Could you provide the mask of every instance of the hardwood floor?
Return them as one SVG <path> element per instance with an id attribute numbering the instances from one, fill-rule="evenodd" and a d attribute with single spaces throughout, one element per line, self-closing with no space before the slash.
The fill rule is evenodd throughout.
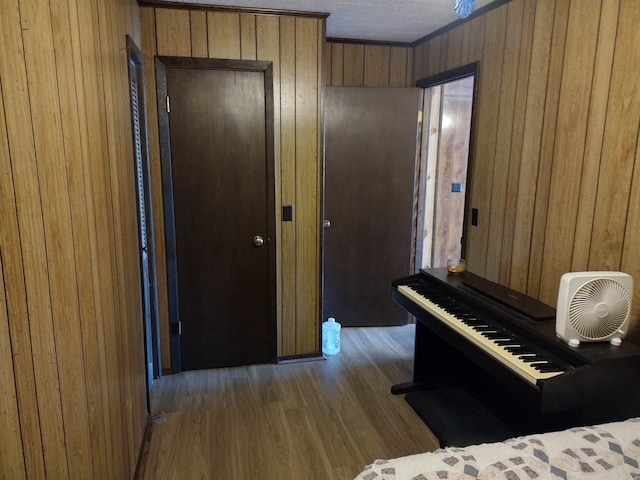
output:
<path id="1" fill-rule="evenodd" d="M 322 360 L 274 365 L 262 365 L 186 372 L 162 378 L 156 382 L 151 398 L 154 421 L 144 474 L 144 480 L 185 479 L 279 480 L 336 479 L 353 479 L 366 465 L 378 458 L 392 458 L 439 448 L 437 440 L 402 397 L 390 394 L 391 385 L 409 380 L 412 372 L 414 325 L 398 327 L 342 328 L 342 352 Z"/>

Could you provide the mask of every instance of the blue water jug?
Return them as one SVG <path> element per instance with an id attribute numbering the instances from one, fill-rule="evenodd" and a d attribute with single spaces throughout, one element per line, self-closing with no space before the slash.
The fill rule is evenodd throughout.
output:
<path id="1" fill-rule="evenodd" d="M 340 352 L 340 334 L 341 324 L 335 321 L 335 317 L 329 317 L 327 321 L 322 324 L 322 352 L 326 355 L 334 355 Z"/>

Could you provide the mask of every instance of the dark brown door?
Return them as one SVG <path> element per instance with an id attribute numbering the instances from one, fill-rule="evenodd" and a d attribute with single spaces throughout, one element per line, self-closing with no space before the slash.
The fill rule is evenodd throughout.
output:
<path id="1" fill-rule="evenodd" d="M 327 87 L 326 100 L 325 135 L 325 203 L 323 313 L 324 318 L 332 316 L 345 326 L 370 326 L 407 324 L 405 311 L 390 300 L 390 281 L 410 274 L 412 255 L 412 231 L 415 169 L 418 126 L 418 113 L 421 108 L 421 90 L 414 88 Z"/>
<path id="2" fill-rule="evenodd" d="M 166 88 L 168 115 L 163 112 L 169 134 L 170 156 L 163 158 L 169 281 L 172 322 L 179 319 L 179 348 L 172 348 L 172 357 L 179 353 L 180 363 L 174 371 L 270 362 L 275 360 L 275 305 L 274 232 L 273 123 L 271 66 L 265 62 L 242 62 L 161 58 L 158 72 L 165 72 L 164 81 L 159 80 L 159 92 Z"/>

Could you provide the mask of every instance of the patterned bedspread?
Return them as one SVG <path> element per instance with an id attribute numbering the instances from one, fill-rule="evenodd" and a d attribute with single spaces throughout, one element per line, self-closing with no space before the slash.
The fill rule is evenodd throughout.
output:
<path id="1" fill-rule="evenodd" d="M 520 437 L 497 443 L 476 445 L 463 448 L 448 448 L 391 460 L 377 460 L 362 471 L 354 480 L 433 480 L 448 479 L 463 480 L 480 479 L 503 480 L 559 479 L 570 480 L 618 480 L 627 479 L 640 480 L 640 417 L 624 421 Z"/>

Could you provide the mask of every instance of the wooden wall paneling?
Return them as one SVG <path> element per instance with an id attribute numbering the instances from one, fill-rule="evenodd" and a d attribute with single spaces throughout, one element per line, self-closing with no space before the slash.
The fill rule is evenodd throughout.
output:
<path id="1" fill-rule="evenodd" d="M 190 10 L 189 12 L 190 18 L 190 27 L 191 31 L 190 35 L 191 43 L 191 56 L 194 57 L 208 58 L 207 23 L 207 16 L 205 11 Z M 153 58 L 144 61 L 152 63 Z"/>
<path id="2" fill-rule="evenodd" d="M 30 180 L 35 174 L 35 155 L 28 108 L 29 103 L 21 34 L 19 5 L 16 1 L 0 3 L 0 92 L 2 96 L 2 132 L 0 166 L 2 173 L 0 184 L 0 213 L 1 217 L 0 242 L 4 275 L 11 282 L 5 282 L 7 312 L 10 324 L 15 385 L 20 416 L 21 437 L 32 441 L 22 443 L 25 470 L 27 478 L 44 478 L 44 438 L 39 416 L 38 391 L 36 369 L 40 369 L 41 353 L 33 350 L 45 346 L 32 332 L 27 295 L 38 291 L 31 282 L 34 274 L 41 274 L 42 250 L 37 248 L 33 240 L 26 236 L 31 232 L 41 233 L 38 205 L 30 204 L 30 194 L 39 199 L 37 188 Z M 44 428 L 59 430 L 58 418 Z M 7 465 L 19 470 L 16 464 L 20 459 L 7 460 Z M 24 247 L 31 254 L 26 260 L 22 260 Z M 48 305 L 40 305 L 40 313 L 48 311 Z M 23 215 L 18 218 L 18 205 L 22 208 Z M 56 388 L 52 387 L 48 393 L 54 394 Z M 46 322 L 48 317 L 46 313 L 41 321 Z M 28 180 L 25 184 L 18 185 L 23 179 Z M 49 442 L 50 429 L 45 440 Z M 55 366 L 45 365 L 54 371 Z M 31 307 L 38 310 L 38 305 Z"/>
<path id="3" fill-rule="evenodd" d="M 521 42 L 523 15 L 523 2 L 510 2 L 506 7 L 506 14 L 505 35 L 502 48 L 504 56 L 498 103 L 498 125 L 495 142 L 495 158 L 491 186 L 490 212 L 488 238 L 485 275 L 497 281 L 503 276 L 501 260 L 505 250 L 505 237 L 511 237 L 513 224 L 507 222 L 507 210 L 512 203 L 506 201 L 511 168 L 517 169 L 517 165 L 511 164 L 511 143 L 514 126 L 513 122 L 516 100 L 516 88 L 518 81 L 518 71 Z"/>
<path id="4" fill-rule="evenodd" d="M 541 140 L 545 106 L 545 93 L 549 68 L 549 53 L 551 46 L 553 24 L 548 19 L 553 18 L 555 2 L 548 0 L 544 2 L 536 2 L 534 26 L 531 42 L 531 61 L 528 76 L 528 87 L 524 129 L 522 135 L 522 159 L 518 184 L 518 196 L 516 206 L 516 217 L 518 221 L 515 226 L 513 236 L 513 250 L 511 260 L 510 285 L 518 291 L 523 292 L 527 290 L 534 208 L 536 199 L 536 183 L 541 147 Z"/>
<path id="5" fill-rule="evenodd" d="M 136 214 L 134 210 L 116 216 L 102 215 L 113 210 L 112 197 L 100 187 L 110 182 L 107 151 L 120 162 L 131 154 L 130 142 L 122 141 L 129 126 L 124 48 L 124 32 L 139 33 L 137 6 L 133 0 L 101 9 L 97 2 L 3 2 L 0 8 L 0 55 L 2 151 L 2 227 L 0 237 L 3 308 L 0 329 L 6 326 L 12 365 L 2 371 L 14 378 L 4 385 L 3 409 L 6 413 L 2 452 L 3 478 L 131 478 L 131 463 L 138 451 L 115 454 L 113 445 L 139 444 L 146 415 L 141 323 L 116 326 L 119 317 L 135 322 L 140 302 L 138 268 L 127 268 L 118 278 L 112 264 L 114 257 L 124 251 L 122 264 L 133 265 Z M 120 176 L 112 178 L 116 191 L 125 199 L 135 196 L 126 190 L 127 179 L 122 170 Z M 112 59 L 105 70 L 120 80 L 120 90 L 112 95 L 110 80 L 103 75 L 102 58 Z M 16 432 L 10 423 L 18 420 L 21 450 L 10 440 Z M 112 110 L 107 103 L 114 97 L 124 100 Z M 126 294 L 110 296 L 116 284 Z M 126 349 L 123 356 L 116 344 L 118 336 Z M 114 228 L 122 232 L 115 243 Z M 113 440 L 112 435 L 122 432 L 124 436 Z"/>
<path id="6" fill-rule="evenodd" d="M 0 445 L 0 477 L 4 478 L 27 479 L 27 460 L 29 445 L 23 445 L 21 437 L 32 435 L 40 436 L 37 427 L 37 409 L 33 402 L 29 403 L 33 411 L 24 413 L 23 417 L 30 425 L 21 426 L 18 391 L 22 388 L 28 390 L 27 399 L 35 399 L 33 369 L 30 363 L 31 355 L 28 331 L 26 309 L 23 299 L 24 289 L 22 268 L 19 261 L 21 254 L 20 250 L 16 208 L 10 160 L 9 146 L 5 135 L 0 135 L 0 224 L 2 228 L 0 232 L 0 363 L 4 366 L 0 371 L 0 430 L 2 432 L 2 441 Z M 4 102 L 0 88 L 0 131 L 6 131 Z M 5 278 L 16 278 L 8 286 L 5 282 Z M 5 260 L 11 264 L 5 273 Z M 0 80 L 3 71 L 0 66 Z M 21 372 L 19 376 L 15 376 L 17 371 Z M 42 454 L 41 448 L 39 452 L 40 458 Z M 38 441 L 36 447 L 41 447 Z"/>
<path id="7" fill-rule="evenodd" d="M 82 63 L 82 85 L 86 102 L 82 111 L 87 121 L 81 125 L 81 134 L 88 149 L 88 157 L 85 161 L 87 168 L 85 178 L 85 189 L 87 193 L 87 204 L 91 213 L 89 216 L 92 251 L 92 261 L 95 286 L 94 291 L 98 321 L 96 331 L 100 362 L 101 388 L 103 393 L 101 409 L 105 456 L 108 460 L 104 472 L 105 477 L 113 476 L 117 463 L 115 452 L 121 449 L 121 443 L 113 431 L 120 432 L 120 428 L 112 418 L 112 412 L 119 411 L 115 396 L 116 388 L 112 372 L 115 362 L 111 361 L 113 352 L 113 330 L 110 322 L 104 319 L 114 319 L 114 283 L 111 262 L 111 240 L 108 231 L 112 224 L 109 206 L 110 190 L 106 189 L 107 182 L 105 176 L 106 141 L 105 134 L 105 113 L 100 99 L 104 98 L 101 63 L 99 59 L 101 44 L 96 26 L 98 21 L 97 5 L 81 1 L 78 6 L 80 36 L 83 40 L 80 44 L 82 58 L 93 59 Z"/>
<path id="8" fill-rule="evenodd" d="M 625 229 L 630 206 L 631 182 L 637 160 L 636 153 L 640 120 L 640 91 L 638 87 L 637 79 L 640 68 L 640 52 L 637 48 L 640 37 L 640 32 L 634 28 L 640 16 L 640 5 L 636 2 L 624 0 L 620 2 L 619 20 L 611 81 L 603 147 L 602 166 L 599 179 L 594 216 L 591 254 L 589 260 L 589 269 L 619 270 L 625 244 L 625 233 L 635 234 Z"/>
<path id="9" fill-rule="evenodd" d="M 158 136 L 157 111 L 157 104 L 155 100 L 156 87 L 154 58 L 157 53 L 156 45 L 155 8 L 141 7 L 140 13 L 142 36 L 140 47 L 145 56 L 145 76 L 147 99 L 146 107 L 148 119 L 147 126 L 149 155 L 151 170 L 151 180 L 152 196 L 155 222 L 154 229 L 156 248 L 156 263 L 158 282 L 159 325 L 160 329 L 162 365 L 167 368 L 171 365 L 168 308 L 168 296 L 166 278 L 167 274 L 166 265 L 164 227 L 164 212 L 161 173 L 161 163 Z M 193 40 L 193 45 L 201 45 L 202 38 Z M 200 33 L 206 41 L 206 30 Z M 205 14 L 206 22 L 206 12 L 198 12 Z"/>
<path id="10" fill-rule="evenodd" d="M 123 10 L 125 25 L 125 30 L 130 37 L 135 41 L 138 46 L 141 42 L 141 28 L 139 14 L 139 7 L 137 2 L 132 2 L 123 2 Z"/>
<path id="11" fill-rule="evenodd" d="M 407 86 L 412 87 L 410 86 L 415 86 L 415 80 L 413 76 L 414 68 L 413 63 L 414 57 L 410 48 L 407 48 L 407 57 L 406 72 Z"/>
<path id="12" fill-rule="evenodd" d="M 236 13 L 231 13 L 215 11 L 209 11 L 207 14 L 207 19 L 209 55 L 210 58 L 218 58 L 237 59 L 241 58 L 240 31 L 240 15 Z"/>
<path id="13" fill-rule="evenodd" d="M 129 314 L 127 310 L 127 290 L 132 287 L 127 281 L 125 265 L 129 265 L 125 256 L 126 239 L 123 237 L 124 227 L 112 230 L 112 251 L 114 274 L 117 284 L 115 295 L 116 307 L 112 333 L 115 340 L 115 353 L 119 360 L 117 369 L 118 379 L 118 395 L 116 400 L 122 413 L 119 436 L 123 449 L 120 466 L 124 475 L 130 475 L 130 452 L 134 447 L 128 415 L 131 403 L 130 397 L 131 393 L 129 380 L 128 369 L 132 367 L 129 361 L 129 353 L 125 338 L 121 334 L 129 328 L 125 322 Z M 111 192 L 111 209 L 115 225 L 122 225 L 127 217 L 123 213 L 125 202 L 120 185 L 124 188 L 127 182 L 121 184 L 121 168 L 120 159 L 123 159 L 121 148 L 122 137 L 117 120 L 129 122 L 122 118 L 118 106 L 118 83 L 121 78 L 113 57 L 103 57 L 102 67 L 105 98 L 105 107 L 107 112 L 106 135 L 108 150 L 108 188 Z M 112 4 L 100 4 L 99 11 L 101 39 L 110 51 L 118 51 L 118 43 L 114 32 Z M 134 315 L 131 311 L 131 320 L 136 319 L 141 322 L 141 315 Z M 127 90 L 119 92 L 126 99 Z M 122 52 L 126 52 L 126 48 L 123 44 Z M 129 153 L 126 157 L 129 161 L 131 157 Z"/>
<path id="14" fill-rule="evenodd" d="M 344 44 L 343 57 L 343 86 L 364 86 L 364 45 L 354 44 Z"/>
<path id="15" fill-rule="evenodd" d="M 325 46 L 324 53 L 325 57 L 324 72 L 327 78 L 327 85 L 340 85 L 342 82 L 342 44 L 330 42 Z"/>
<path id="16" fill-rule="evenodd" d="M 106 127 L 109 156 L 105 159 L 109 169 L 113 217 L 119 227 L 113 230 L 113 255 L 116 269 L 114 278 L 117 278 L 116 301 L 118 308 L 112 327 L 116 330 L 116 350 L 119 354 L 118 385 L 120 389 L 119 399 L 124 416 L 117 419 L 124 436 L 122 461 L 121 466 L 126 476 L 131 477 L 136 465 L 136 459 L 144 433 L 146 421 L 146 404 L 145 400 L 146 378 L 143 344 L 142 309 L 137 218 L 137 208 L 132 140 L 127 59 L 125 11 L 120 4 L 111 3 L 98 10 L 98 22 L 102 40 L 109 52 L 116 53 L 108 55 L 101 53 L 103 61 L 103 74 L 105 108 L 108 113 Z"/>
<path id="17" fill-rule="evenodd" d="M 111 216 L 120 228 L 111 228 L 112 254 L 112 274 L 118 283 L 114 291 L 115 315 L 112 324 L 115 348 L 111 347 L 120 361 L 117 370 L 118 393 L 114 395 L 114 403 L 119 404 L 123 417 L 116 417 L 121 432 L 119 465 L 124 476 L 131 476 L 135 468 L 135 460 L 144 431 L 146 413 L 144 391 L 146 381 L 142 335 L 142 307 L 138 250 L 137 213 L 135 195 L 135 178 L 132 147 L 125 32 L 122 11 L 114 4 L 99 5 L 98 10 L 100 36 L 107 49 L 118 54 L 102 57 L 102 79 L 104 87 L 104 103 L 106 114 L 106 136 L 108 156 L 105 160 L 107 173 L 106 178 L 111 194 Z"/>
<path id="18" fill-rule="evenodd" d="M 309 185 L 312 178 L 319 183 L 321 148 L 320 140 L 321 98 L 323 61 L 324 32 L 317 25 L 324 25 L 324 19 L 299 18 L 295 16 L 248 15 L 214 11 L 207 11 L 207 42 L 209 57 L 236 58 L 245 54 L 247 42 L 256 46 L 255 56 L 274 62 L 276 84 L 275 101 L 276 131 L 280 141 L 276 145 L 277 179 L 276 194 L 280 205 L 294 205 L 294 221 L 281 223 L 278 265 L 280 295 L 277 300 L 279 308 L 280 335 L 278 355 L 285 356 L 317 352 L 319 298 L 319 275 L 309 274 L 309 269 L 318 269 L 320 243 L 313 235 L 319 235 L 318 226 L 320 185 L 316 183 L 312 189 L 296 184 L 304 178 Z M 146 7 L 141 7 L 143 51 L 147 57 L 166 30 L 160 30 Z M 315 264 L 309 265 L 305 254 L 312 238 L 317 252 Z M 152 145 L 157 142 L 157 131 L 150 135 Z M 248 24 L 253 24 L 250 28 L 252 37 L 246 37 Z M 149 116 L 156 115 L 155 106 L 149 109 Z M 297 281 L 303 274 L 307 284 Z M 307 65 L 311 65 L 312 75 L 308 75 Z M 303 350 L 313 343 L 312 351 Z M 306 155 L 313 150 L 313 160 Z M 312 35 L 304 29 L 312 27 Z M 306 212 L 312 207 L 315 213 Z M 308 25 L 304 21 L 315 22 Z"/>
<path id="19" fill-rule="evenodd" d="M 123 346 L 121 336 L 121 325 L 125 299 L 120 286 L 123 282 L 123 261 L 121 253 L 114 247 L 120 244 L 119 235 L 112 226 L 121 224 L 120 201 L 117 184 L 117 167 L 116 160 L 118 156 L 117 136 L 115 120 L 116 116 L 115 84 L 118 83 L 109 58 L 100 57 L 100 80 L 105 116 L 104 128 L 105 156 L 102 160 L 104 191 L 108 199 L 105 212 L 110 220 L 104 233 L 110 242 L 105 246 L 110 263 L 111 281 L 115 282 L 110 305 L 112 322 L 105 325 L 105 335 L 109 350 L 108 357 L 121 359 L 109 365 L 112 383 L 109 391 L 112 410 L 111 424 L 113 447 L 113 452 L 118 470 L 114 473 L 125 478 L 129 473 L 129 429 L 122 422 L 127 413 L 126 378 Z M 110 30 L 108 6 L 100 1 L 96 6 L 96 13 L 99 41 L 109 50 L 115 48 Z"/>
<path id="20" fill-rule="evenodd" d="M 425 66 L 426 64 L 426 70 L 424 73 L 423 77 L 431 76 L 437 73 L 442 71 L 441 67 L 442 57 L 442 45 L 444 41 L 444 35 L 436 37 L 430 41 L 427 47 L 427 56 Z"/>
<path id="21" fill-rule="evenodd" d="M 320 310 L 318 292 L 316 287 L 319 276 L 320 249 L 319 186 L 320 174 L 318 157 L 320 133 L 318 129 L 319 107 L 318 100 L 320 96 L 318 78 L 322 73 L 318 52 L 321 52 L 323 43 L 319 41 L 319 20 L 304 18 L 296 18 L 296 48 L 295 52 L 296 72 L 296 203 L 299 212 L 305 212 L 305 216 L 298 215 L 296 223 L 296 317 L 297 321 L 296 344 L 298 351 L 309 352 L 320 352 L 319 331 L 319 314 Z"/>
<path id="22" fill-rule="evenodd" d="M 191 55 L 191 28 L 189 11 L 182 9 L 172 9 L 156 8 L 155 14 L 157 37 L 157 51 L 159 55 L 172 56 L 185 56 L 187 57 Z"/>
<path id="23" fill-rule="evenodd" d="M 588 119 L 581 179 L 580 198 L 577 214 L 574 245 L 571 266 L 571 271 L 586 271 L 589 266 L 589 256 L 591 245 L 591 236 L 593 225 L 593 212 L 595 208 L 599 171 L 603 152 L 603 140 L 613 63 L 616 41 L 616 33 L 618 26 L 619 0 L 604 0 L 602 5 L 595 60 Z"/>
<path id="24" fill-rule="evenodd" d="M 390 74 L 390 47 L 379 45 L 364 45 L 364 63 L 363 80 L 365 86 L 388 87 Z"/>
<path id="25" fill-rule="evenodd" d="M 281 145 L 280 149 L 281 195 L 282 205 L 294 205 L 294 221 L 283 223 L 281 227 L 282 291 L 282 329 L 280 333 L 281 355 L 293 355 L 297 353 L 297 323 L 296 318 L 297 310 L 296 273 L 298 252 L 296 235 L 298 220 L 304 213 L 301 205 L 297 204 L 296 191 L 296 152 L 297 148 L 296 127 L 296 27 L 295 19 L 291 17 L 281 17 L 280 22 L 280 107 L 281 121 L 280 125 Z"/>
<path id="26" fill-rule="evenodd" d="M 30 309 L 47 297 L 44 315 L 32 323 L 32 330 L 46 346 L 43 350 L 41 377 L 37 378 L 40 418 L 58 416 L 58 424 L 49 426 L 52 430 L 43 430 L 46 471 L 54 471 L 63 476 L 85 474 L 91 475 L 91 470 L 78 464 L 78 456 L 69 459 L 68 454 L 76 447 L 85 459 L 90 453 L 85 437 L 72 435 L 86 427 L 86 407 L 73 400 L 74 388 L 78 388 L 78 398 L 86 398 L 82 372 L 74 362 L 73 356 L 82 357 L 82 351 L 78 347 L 79 340 L 76 284 L 66 285 L 69 278 L 73 283 L 75 276 L 71 238 L 72 234 L 68 207 L 69 203 L 64 166 L 65 162 L 60 129 L 58 94 L 54 83 L 46 80 L 56 77 L 49 10 L 38 7 L 34 2 L 21 2 L 20 9 L 26 76 L 30 102 L 40 107 L 31 110 L 30 127 L 33 131 L 34 153 L 34 168 L 37 174 L 25 179 L 37 193 L 30 199 L 40 199 L 39 211 L 41 234 L 37 248 L 43 261 L 36 266 L 41 272 L 37 281 L 42 296 L 30 298 Z M 77 416 L 73 414 L 75 406 L 79 408 Z M 68 337 L 63 331 L 68 327 Z"/>
<path id="27" fill-rule="evenodd" d="M 515 232 L 517 221 L 517 206 L 519 191 L 519 183 L 521 166 L 523 162 L 523 136 L 516 133 L 524 131 L 526 122 L 527 102 L 527 96 L 529 84 L 529 73 L 531 65 L 532 43 L 535 15 L 536 0 L 525 0 L 521 11 L 522 21 L 518 57 L 519 61 L 517 66 L 515 100 L 512 128 L 508 127 L 512 132 L 506 195 L 504 225 L 509 230 L 503 235 L 500 263 L 500 283 L 504 285 L 511 285 L 511 261 L 513 252 Z M 519 11 L 518 3 L 515 2 L 509 6 L 512 15 L 512 5 Z"/>
<path id="28" fill-rule="evenodd" d="M 415 84 L 419 79 L 424 78 L 423 72 L 425 67 L 423 63 L 425 58 L 426 44 L 422 42 L 421 44 L 412 48 L 412 56 L 413 60 L 412 63 L 413 65 L 411 79 L 411 86 L 415 86 Z"/>
<path id="29" fill-rule="evenodd" d="M 411 56 L 410 49 L 403 47 L 390 47 L 389 79 L 389 87 L 407 87 L 411 86 L 410 81 L 411 72 L 408 63 Z"/>
<path id="30" fill-rule="evenodd" d="M 471 35 L 469 49 L 469 57 L 467 63 L 471 63 L 482 60 L 483 56 L 483 52 L 484 38 L 486 34 L 486 20 L 487 16 L 484 15 L 479 17 L 474 18 L 469 22 Z M 480 77 L 480 82 L 482 82 L 482 77 Z"/>
<path id="31" fill-rule="evenodd" d="M 278 243 L 276 250 L 276 272 L 277 292 L 276 296 L 277 328 L 278 332 L 282 332 L 282 307 L 284 294 L 282 279 L 283 272 L 282 265 L 283 248 L 282 237 L 283 224 L 282 219 L 282 202 L 281 179 L 282 175 L 281 154 L 281 131 L 279 127 L 281 123 L 281 106 L 280 102 L 281 82 L 280 31 L 280 16 L 256 16 L 256 41 L 257 49 L 256 56 L 257 60 L 264 60 L 273 62 L 274 124 L 274 172 L 276 189 L 275 193 L 276 223 L 276 238 Z M 278 334 L 277 343 L 277 351 L 281 352 L 282 337 Z"/>
<path id="32" fill-rule="evenodd" d="M 555 8 L 552 39 L 550 54 L 549 69 L 546 91 L 545 107 L 541 142 L 540 159 L 537 175 L 536 198 L 534 212 L 530 254 L 527 293 L 535 298 L 539 298 L 542 279 L 543 258 L 549 211 L 549 200 L 552 164 L 554 157 L 554 151 L 560 91 L 561 87 L 563 62 L 565 54 L 565 46 L 569 9 L 569 2 L 555 2 Z M 555 304 L 555 291 L 552 299 L 545 299 L 548 303 Z"/>
<path id="33" fill-rule="evenodd" d="M 117 167 L 114 187 L 119 192 L 120 200 L 121 229 L 116 230 L 120 233 L 121 245 L 123 281 L 118 286 L 123 290 L 125 301 L 120 319 L 120 331 L 127 333 L 120 336 L 125 353 L 123 363 L 124 369 L 123 382 L 127 382 L 124 388 L 126 416 L 124 420 L 128 431 L 129 477 L 133 475 L 144 434 L 147 419 L 146 404 L 146 365 L 143 340 L 144 336 L 142 296 L 138 230 L 138 211 L 136 187 L 136 174 L 133 148 L 127 55 L 124 9 L 115 4 L 110 4 L 111 11 L 109 15 L 112 44 L 112 51 L 119 53 L 108 58 L 113 62 L 111 69 L 116 75 L 114 98 L 116 102 L 116 114 L 114 118 L 116 125 L 118 153 L 114 160 Z"/>
<path id="34" fill-rule="evenodd" d="M 22 445 L 16 388 L 16 379 L 12 356 L 12 351 L 10 337 L 10 330 L 8 314 L 6 307 L 6 287 L 4 283 L 4 273 L 2 269 L 2 258 L 0 258 L 0 301 L 0 357 L 3 367 L 0 371 L 0 383 L 2 387 L 0 391 L 0 427 L 2 431 L 2 442 L 0 446 L 0 474 L 2 478 L 13 479 L 27 479 L 24 461 L 24 453 Z"/>
<path id="35" fill-rule="evenodd" d="M 101 416 L 103 391 L 100 376 L 100 359 L 97 341 L 97 323 L 95 319 L 96 306 L 93 279 L 93 263 L 90 259 L 95 258 L 91 241 L 91 235 L 88 205 L 84 177 L 87 173 L 88 167 L 85 163 L 89 153 L 88 146 L 81 136 L 81 124 L 86 124 L 83 108 L 85 101 L 83 89 L 82 71 L 73 67 L 82 63 L 77 5 L 73 2 L 68 3 L 52 5 L 51 16 L 53 23 L 54 43 L 61 111 L 62 130 L 73 232 L 73 246 L 76 257 L 87 260 L 76 262 L 79 315 L 85 378 L 87 392 L 86 399 L 89 424 L 91 456 L 82 460 L 93 472 L 107 472 L 107 459 L 104 444 L 104 424 Z M 83 398 L 78 396 L 79 402 Z"/>
<path id="36" fill-rule="evenodd" d="M 470 50 L 471 34 L 471 30 L 472 22 L 469 21 L 464 23 L 461 28 L 462 32 L 460 42 L 461 42 L 460 59 L 460 65 L 464 65 L 472 62 L 470 59 Z"/>
<path id="37" fill-rule="evenodd" d="M 305 18 L 295 18 L 296 38 L 295 60 L 296 64 L 296 202 L 298 213 L 296 224 L 296 289 L 297 293 L 296 314 L 297 323 L 296 334 L 297 350 L 305 352 L 320 352 L 318 321 L 320 309 L 317 285 L 319 278 L 320 244 L 319 191 L 320 186 L 318 121 L 319 113 L 320 84 L 318 79 L 322 74 L 318 59 L 323 44 L 319 39 L 320 20 Z"/>
<path id="38" fill-rule="evenodd" d="M 107 380 L 106 365 L 108 361 L 106 357 L 104 331 L 102 327 L 104 316 L 104 298 L 108 296 L 109 285 L 103 283 L 104 276 L 102 271 L 97 222 L 97 214 L 99 210 L 95 201 L 94 180 L 92 172 L 94 161 L 103 157 L 102 142 L 99 128 L 90 128 L 89 125 L 98 126 L 101 122 L 96 103 L 98 96 L 97 84 L 99 80 L 95 61 L 83 61 L 83 59 L 95 58 L 93 47 L 96 43 L 91 6 L 85 2 L 78 2 L 72 15 L 71 28 L 75 64 L 82 67 L 74 69 L 78 110 L 78 120 L 81 158 L 77 160 L 82 166 L 84 188 L 79 190 L 83 190 L 86 206 L 87 238 L 89 249 L 87 260 L 92 278 L 91 286 L 85 285 L 86 289 L 91 289 L 92 302 L 88 299 L 89 291 L 84 291 L 85 299 L 81 304 L 81 318 L 86 357 L 91 356 L 92 360 L 86 359 L 86 373 L 89 392 L 88 405 L 91 424 L 91 439 L 94 467 L 94 471 L 108 478 L 113 473 L 112 448 L 108 427 L 110 408 L 109 402 L 104 399 L 108 396 L 109 384 Z M 93 308 L 93 313 L 83 310 Z"/>
<path id="39" fill-rule="evenodd" d="M 542 269 L 542 276 L 552 281 L 545 281 L 541 286 L 540 295 L 555 304 L 558 285 L 561 275 L 570 270 L 578 207 L 581 195 L 580 188 L 586 134 L 589 117 L 589 105 L 598 34 L 600 12 L 597 7 L 587 2 L 572 2 L 569 11 L 565 47 L 565 52 L 572 52 L 571 56 L 564 54 L 557 119 L 555 123 L 555 144 L 550 182 L 549 209 L 546 222 L 546 233 Z"/>
<path id="40" fill-rule="evenodd" d="M 256 60 L 256 51 L 257 47 L 256 42 L 256 15 L 244 14 L 240 14 L 240 45 L 241 54 L 240 58 L 244 60 Z"/>
<path id="41" fill-rule="evenodd" d="M 559 276 L 567 270 L 621 269 L 635 272 L 638 251 L 633 231 L 637 230 L 637 178 L 632 178 L 636 171 L 640 98 L 637 85 L 631 78 L 640 71 L 638 52 L 628 50 L 640 40 L 630 26 L 640 20 L 640 5 L 630 0 L 604 0 L 591 2 L 539 0 L 514 0 L 508 3 L 510 17 L 521 11 L 522 26 L 519 45 L 505 59 L 488 48 L 502 34 L 511 42 L 516 32 L 510 31 L 511 19 L 504 26 L 496 23 L 496 14 L 504 5 L 462 24 L 462 47 L 461 62 L 480 61 L 483 66 L 479 79 L 480 90 L 475 142 L 476 168 L 481 161 L 493 170 L 505 154 L 509 154 L 507 189 L 495 188 L 474 169 L 470 182 L 473 200 L 490 188 L 495 196 L 489 217 L 493 223 L 505 225 L 502 234 L 486 244 L 473 237 L 475 228 L 470 226 L 470 268 L 480 274 L 473 264 L 475 256 L 495 267 L 495 262 L 500 262 L 498 281 L 551 304 L 555 304 Z M 416 77 L 425 76 L 435 62 L 432 58 L 447 42 L 450 48 L 456 35 L 444 34 L 414 47 L 414 71 Z M 515 74 L 515 91 L 503 92 L 500 104 L 508 98 L 514 98 L 513 111 L 500 110 L 497 122 L 499 132 L 496 142 L 489 141 L 496 116 L 486 83 L 496 79 L 504 83 Z M 495 246 L 498 241 L 502 248 L 501 255 L 487 260 Z M 507 206 L 496 213 L 495 208 L 501 201 Z M 640 328 L 634 324 L 635 337 L 640 337 Z M 513 54 L 518 57 L 517 66 L 510 61 Z M 570 176 L 579 176 L 575 182 L 568 184 Z M 499 176 L 491 179 L 498 183 L 503 182 Z M 496 148 L 496 157 L 491 156 L 491 148 Z M 634 308 L 636 319 L 640 308 Z M 504 67 L 504 73 L 494 74 Z"/>
<path id="42" fill-rule="evenodd" d="M 444 69 L 449 70 L 461 65 L 462 57 L 463 28 L 456 28 L 451 30 L 447 33 L 446 52 L 443 59 L 445 63 Z"/>
<path id="43" fill-rule="evenodd" d="M 467 254 L 470 269 L 481 276 L 485 274 L 487 254 L 488 250 L 496 247 L 488 244 L 491 213 L 491 203 L 493 183 L 493 175 L 496 159 L 496 142 L 498 127 L 499 104 L 501 88 L 505 38 L 504 32 L 507 18 L 507 10 L 506 5 L 490 11 L 487 15 L 483 49 L 483 56 L 480 71 L 478 124 L 482 128 L 476 133 L 475 146 L 475 155 L 473 165 L 473 187 L 471 193 L 471 207 L 479 209 L 478 226 L 469 228 L 469 235 Z M 486 277 L 493 281 L 496 277 Z"/>

